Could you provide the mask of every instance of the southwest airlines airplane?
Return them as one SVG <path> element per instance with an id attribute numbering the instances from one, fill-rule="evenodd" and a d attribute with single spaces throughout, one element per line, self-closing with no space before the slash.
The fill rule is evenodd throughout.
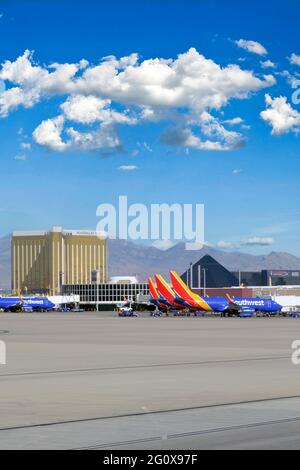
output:
<path id="1" fill-rule="evenodd" d="M 55 304 L 51 302 L 48 298 L 44 297 L 25 297 L 19 296 L 21 297 L 0 297 L 0 309 L 13 312 L 20 311 L 37 311 L 50 310 L 55 308 Z"/>
<path id="2" fill-rule="evenodd" d="M 251 316 L 257 312 L 261 312 L 269 314 L 279 313 L 283 307 L 271 299 L 255 298 L 232 298 L 228 295 L 225 297 L 202 297 L 194 293 L 183 281 L 175 271 L 171 271 L 170 275 L 173 288 L 177 296 L 176 302 L 185 304 L 188 307 L 196 308 L 208 312 L 216 312 L 227 313 L 232 315 Z"/>
<path id="3" fill-rule="evenodd" d="M 252 315 L 257 311 L 269 314 L 274 314 L 278 313 L 282 310 L 282 306 L 276 302 L 271 299 L 257 298 L 246 298 L 230 297 L 227 293 L 227 298 L 231 304 L 237 305 L 241 308 L 243 313 L 246 314 Z"/>

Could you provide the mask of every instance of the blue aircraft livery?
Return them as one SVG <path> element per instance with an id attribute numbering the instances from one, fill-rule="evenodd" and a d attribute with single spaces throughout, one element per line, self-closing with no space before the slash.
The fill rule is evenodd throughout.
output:
<path id="1" fill-rule="evenodd" d="M 21 297 L 0 297 L 0 309 L 3 309 L 5 311 L 41 311 L 50 310 L 55 308 L 55 304 L 50 301 L 47 297 L 25 297 L 19 296 Z"/>
<path id="2" fill-rule="evenodd" d="M 249 316 L 254 314 L 256 312 L 261 312 L 269 314 L 274 314 L 278 313 L 282 310 L 282 306 L 275 301 L 271 299 L 259 298 L 245 298 L 231 297 L 228 295 L 226 296 L 231 304 L 237 305 L 241 308 L 241 312 L 245 317 L 248 313 Z"/>
<path id="3" fill-rule="evenodd" d="M 181 303 L 189 308 L 196 308 L 201 311 L 212 312 L 219 312 L 230 315 L 251 316 L 258 312 L 262 312 L 266 314 L 275 314 L 280 312 L 283 307 L 271 299 L 257 298 L 233 298 L 228 295 L 225 297 L 202 297 L 195 293 L 189 288 L 175 271 L 171 271 L 170 275 L 173 288 L 177 296 L 175 299 L 177 303 Z"/>

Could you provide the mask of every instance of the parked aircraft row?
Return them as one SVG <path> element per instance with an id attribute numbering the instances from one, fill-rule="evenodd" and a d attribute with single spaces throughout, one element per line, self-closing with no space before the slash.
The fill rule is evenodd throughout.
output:
<path id="1" fill-rule="evenodd" d="M 227 296 L 225 297 L 202 297 L 195 293 L 189 288 L 175 271 L 170 272 L 171 285 L 167 283 L 161 275 L 155 275 L 155 283 L 151 277 L 148 280 L 150 295 L 150 302 L 156 306 L 161 312 L 178 311 L 186 310 L 192 312 L 215 312 L 230 316 L 234 315 L 239 316 L 252 316 L 257 312 L 261 312 L 267 314 L 275 314 L 281 312 L 282 306 L 270 299 L 260 298 L 240 298 Z"/>

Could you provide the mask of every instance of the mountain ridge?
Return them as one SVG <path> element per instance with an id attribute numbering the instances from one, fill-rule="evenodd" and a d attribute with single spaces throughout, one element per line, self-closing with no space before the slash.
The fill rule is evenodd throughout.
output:
<path id="1" fill-rule="evenodd" d="M 205 245 L 201 250 L 189 251 L 185 250 L 185 243 L 179 243 L 165 251 L 159 250 L 158 248 L 120 239 L 114 240 L 109 239 L 107 244 L 108 258 L 108 276 L 127 275 L 137 275 L 140 282 L 146 281 L 148 276 L 158 272 L 167 277 L 170 269 L 174 269 L 181 274 L 185 271 L 191 262 L 193 263 L 197 261 L 203 256 L 207 254 L 211 256 L 231 271 L 260 271 L 263 269 L 291 269 L 300 270 L 300 258 L 285 252 L 277 252 L 273 251 L 268 254 L 262 255 L 253 255 L 236 251 L 225 251 Z M 10 260 L 11 254 L 11 234 L 0 238 L 0 289 L 9 289 L 11 282 L 10 278 L 11 274 Z"/>

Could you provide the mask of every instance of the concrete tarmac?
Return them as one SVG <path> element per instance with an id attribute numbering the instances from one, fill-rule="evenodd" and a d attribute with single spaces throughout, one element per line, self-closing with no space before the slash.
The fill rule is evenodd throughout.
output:
<path id="1" fill-rule="evenodd" d="M 7 365 L 0 365 L 0 449 L 11 448 L 149 448 L 242 448 L 248 446 L 255 448 L 300 447 L 299 442 L 295 436 L 300 427 L 300 368 L 291 363 L 291 343 L 300 337 L 300 324 L 298 319 L 271 318 L 246 319 L 194 318 L 120 318 L 99 313 L 80 313 L 0 314 L 0 339 L 7 343 Z"/>

